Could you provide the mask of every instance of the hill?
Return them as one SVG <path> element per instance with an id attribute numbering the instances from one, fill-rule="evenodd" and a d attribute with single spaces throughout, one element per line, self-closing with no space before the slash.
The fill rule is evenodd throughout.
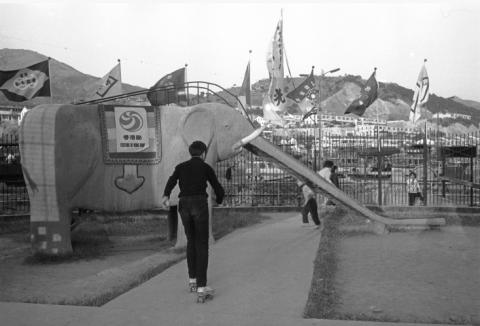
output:
<path id="1" fill-rule="evenodd" d="M 100 78 L 83 73 L 66 64 L 52 58 L 50 61 L 50 76 L 52 76 L 51 89 L 53 96 L 52 98 L 39 97 L 25 102 L 9 102 L 1 92 L 0 95 L 0 105 L 19 105 L 32 106 L 45 103 L 70 103 L 74 101 L 80 101 L 87 98 L 99 86 L 95 84 Z M 47 56 L 30 50 L 14 49 L 0 49 L 0 70 L 13 70 L 28 66 L 47 59 Z M 122 85 L 124 92 L 130 92 L 144 89 L 143 88 L 123 83 Z"/>
<path id="2" fill-rule="evenodd" d="M 440 122 L 440 127 L 447 127 L 451 126 L 452 132 L 469 132 L 477 130 L 480 124 L 480 103 L 473 101 L 456 98 L 444 98 L 432 93 L 429 98 L 426 109 L 421 111 L 421 119 L 434 123 Z M 325 113 L 331 113 L 339 115 L 343 115 L 349 104 L 360 95 L 361 87 L 367 82 L 359 76 L 345 75 L 343 76 L 329 77 L 325 76 L 321 77 L 315 76 L 317 85 L 320 85 L 320 97 L 322 104 L 322 108 Z M 366 111 L 364 116 L 370 118 L 378 118 L 390 121 L 408 121 L 414 91 L 394 83 L 379 83 L 379 97 Z M 252 105 L 261 106 L 263 96 L 268 90 L 269 83 L 268 79 L 263 79 L 252 85 Z M 437 120 L 434 115 L 436 113 L 455 113 L 471 116 L 471 120 L 461 118 Z M 286 79 L 288 91 L 299 85 L 305 78 Z M 298 109 L 295 103 L 290 103 L 289 110 L 294 111 Z M 231 90 L 237 95 L 239 88 Z"/>
<path id="3" fill-rule="evenodd" d="M 50 65 L 52 80 L 52 89 L 53 99 L 40 97 L 24 102 L 18 103 L 8 101 L 0 92 L 0 105 L 21 105 L 32 106 L 43 103 L 69 103 L 88 98 L 89 94 L 92 94 L 97 86 L 95 82 L 101 78 L 85 74 L 62 62 L 52 59 Z M 474 101 L 461 99 L 457 97 L 444 98 L 431 93 L 426 109 L 421 111 L 421 118 L 434 123 L 439 122 L 442 128 L 451 128 L 457 132 L 465 132 L 478 129 L 480 122 L 480 103 Z M 320 85 L 320 96 L 323 112 L 343 115 L 345 110 L 352 101 L 359 96 L 361 87 L 367 82 L 359 76 L 346 75 L 342 76 L 315 76 L 317 85 Z M 408 121 L 410 107 L 414 91 L 394 83 L 379 83 L 379 98 L 366 110 L 365 117 L 384 119 L 390 121 Z M 30 50 L 12 49 L 0 49 L 0 70 L 12 70 L 27 66 L 46 59 L 46 56 Z M 264 95 L 268 90 L 269 79 L 262 79 L 252 85 L 252 106 L 261 107 Z M 455 113 L 471 116 L 471 119 L 458 118 L 452 119 L 434 119 L 434 113 Z M 286 78 L 285 92 L 292 90 L 303 81 L 303 76 L 293 78 Z M 124 83 L 123 88 L 125 93 L 145 89 Z M 289 113 L 298 112 L 298 105 L 290 100 L 287 107 Z M 233 94 L 238 95 L 240 87 L 229 88 Z M 255 109 L 255 113 L 261 113 L 261 109 Z"/>
<path id="4" fill-rule="evenodd" d="M 480 110 L 480 102 L 475 101 L 471 100 L 465 100 L 455 96 L 448 98 L 450 99 L 457 102 L 470 107 L 474 108 L 478 110 Z"/>

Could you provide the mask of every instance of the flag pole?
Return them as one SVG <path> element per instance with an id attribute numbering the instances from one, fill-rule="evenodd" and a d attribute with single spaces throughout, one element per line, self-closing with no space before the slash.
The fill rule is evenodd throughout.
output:
<path id="1" fill-rule="evenodd" d="M 428 156 L 429 152 L 428 147 L 427 124 L 427 118 L 425 115 L 424 134 L 424 147 L 423 178 L 424 182 L 423 189 L 423 205 L 426 206 L 427 204 L 427 197 L 428 193 L 427 189 L 428 175 Z M 424 60 L 424 66 L 427 61 L 426 57 Z M 425 108 L 427 104 L 428 103 L 425 103 Z"/>
<path id="2" fill-rule="evenodd" d="M 249 92 L 250 96 L 248 97 L 250 97 L 248 101 L 250 103 L 250 107 L 252 102 L 251 99 L 251 78 L 250 80 L 251 74 L 251 57 L 252 51 L 250 48 L 249 53 L 249 58 L 248 62 L 249 72 L 249 85 L 250 89 Z M 248 118 L 248 114 L 247 112 L 247 116 Z M 251 109 L 251 108 L 252 107 L 248 108 Z"/>
<path id="3" fill-rule="evenodd" d="M 121 73 L 121 61 L 118 57 L 117 61 L 119 65 L 120 71 L 119 75 L 120 77 L 120 82 L 122 80 Z"/>
<path id="4" fill-rule="evenodd" d="M 377 168 L 378 186 L 377 197 L 378 205 L 382 207 L 382 180 L 381 178 L 383 170 L 383 158 L 381 154 L 381 144 L 380 133 L 379 124 L 380 124 L 378 111 L 378 107 L 376 107 L 376 122 L 377 144 L 377 148 L 378 152 L 377 159 Z M 374 75 L 376 81 L 376 75 L 377 67 L 375 67 L 374 70 Z M 378 80 L 377 82 L 377 89 L 379 89 Z"/>
<path id="5" fill-rule="evenodd" d="M 185 66 L 184 75 L 184 81 L 187 82 L 187 71 L 188 63 L 185 63 L 184 68 Z"/>
<path id="6" fill-rule="evenodd" d="M 51 57 L 48 57 L 48 65 L 49 75 L 50 91 L 50 104 L 53 104 L 53 89 L 52 76 L 50 63 Z"/>
<path id="7" fill-rule="evenodd" d="M 380 142 L 379 124 L 379 118 L 378 107 L 376 107 L 376 119 L 377 139 L 377 146 L 379 153 L 381 149 Z M 376 75 L 377 67 L 374 67 L 374 74 L 376 80 Z M 377 85 L 377 89 L 379 89 L 379 85 Z M 378 84 L 378 81 L 377 82 Z"/>
<path id="8" fill-rule="evenodd" d="M 123 92 L 122 80 L 121 69 L 121 62 L 120 58 L 117 58 L 117 61 L 119 66 L 119 70 L 120 86 L 120 90 L 122 94 Z M 128 97 L 127 100 L 128 102 Z"/>
<path id="9" fill-rule="evenodd" d="M 320 75 L 317 87 L 318 88 L 317 107 L 317 119 L 318 123 L 319 139 L 318 137 L 319 143 L 319 148 L 318 163 L 317 170 L 320 170 L 322 166 L 322 158 L 323 160 L 322 153 L 322 140 L 323 142 L 322 135 L 322 129 L 321 108 L 321 81 L 322 75 Z M 316 66 L 312 66 L 312 73 L 315 67 Z"/>
<path id="10" fill-rule="evenodd" d="M 185 87 L 184 88 L 184 90 L 186 98 L 187 104 L 187 106 L 190 105 L 189 100 L 189 89 L 188 87 Z M 187 71 L 188 63 L 185 63 L 184 68 L 185 66 L 184 73 L 184 87 L 185 86 L 185 83 L 187 83 Z M 176 91 L 177 95 L 177 100 L 178 98 L 178 91 Z M 186 93 L 185 90 L 185 88 L 186 88 Z"/>

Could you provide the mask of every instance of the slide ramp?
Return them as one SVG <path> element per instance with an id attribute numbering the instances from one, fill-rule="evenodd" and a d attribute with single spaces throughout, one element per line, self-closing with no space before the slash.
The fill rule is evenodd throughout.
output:
<path id="1" fill-rule="evenodd" d="M 304 182 L 313 189 L 317 190 L 323 194 L 330 197 L 334 201 L 370 220 L 374 223 L 374 231 L 381 234 L 396 229 L 403 229 L 429 227 L 436 227 L 445 225 L 445 219 L 441 218 L 398 219 L 394 219 L 378 215 L 348 196 L 342 191 L 316 173 L 301 162 L 282 151 L 282 150 L 259 136 L 244 147 L 253 152 L 254 154 L 268 158 L 278 164 L 284 169 L 300 180 Z"/>

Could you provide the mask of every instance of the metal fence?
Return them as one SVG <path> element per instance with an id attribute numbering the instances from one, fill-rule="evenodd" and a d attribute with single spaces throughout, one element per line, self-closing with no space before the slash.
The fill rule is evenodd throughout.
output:
<path id="1" fill-rule="evenodd" d="M 321 143 L 317 126 L 306 128 L 265 130 L 263 136 L 313 169 L 318 170 L 324 160 L 332 160 L 338 167 L 340 188 L 350 196 L 363 204 L 386 205 L 408 205 L 408 195 L 406 187 L 407 177 L 411 171 L 415 172 L 423 194 L 424 200 L 423 204 L 430 206 L 480 206 L 480 162 L 478 148 L 480 141 L 480 133 L 459 135 L 445 134 L 436 130 L 419 131 L 415 132 L 398 129 L 394 130 L 381 127 L 370 133 L 356 134 L 345 128 L 338 128 L 334 134 L 327 127 L 322 131 Z M 303 200 L 294 178 L 269 161 L 245 151 L 229 160 L 218 163 L 216 168 L 219 179 L 226 189 L 225 204 L 229 206 L 299 206 Z M 18 140 L 12 136 L 0 137 L 0 214 L 23 213 L 29 210 L 28 197 L 21 173 L 18 151 Z"/>
<path id="2" fill-rule="evenodd" d="M 330 133 L 328 128 L 323 130 L 320 144 L 318 126 L 307 128 L 281 129 L 266 131 L 264 137 L 269 138 L 272 142 L 310 167 L 318 171 L 325 160 L 331 160 L 338 168 L 340 188 L 351 197 L 364 204 L 383 205 L 408 205 L 407 179 L 410 172 L 415 172 L 425 201 L 415 203 L 431 206 L 480 206 L 480 169 L 478 147 L 480 140 L 480 133 L 460 135 L 445 134 L 436 130 L 408 130 L 379 127 L 368 133 L 356 134 L 345 129 L 337 128 L 335 133 Z M 230 182 L 234 187 L 227 187 L 227 205 L 264 204 L 271 205 L 298 204 L 299 200 L 294 179 L 281 172 L 268 161 L 247 154 L 239 161 L 238 157 L 217 164 L 217 170 L 221 176 L 229 169 L 235 171 Z"/>
<path id="3" fill-rule="evenodd" d="M 8 134 L 0 136 L 0 214 L 9 214 L 24 213 L 29 211 L 29 203 L 28 196 L 23 178 L 20 162 L 20 159 L 18 143 L 18 136 Z"/>

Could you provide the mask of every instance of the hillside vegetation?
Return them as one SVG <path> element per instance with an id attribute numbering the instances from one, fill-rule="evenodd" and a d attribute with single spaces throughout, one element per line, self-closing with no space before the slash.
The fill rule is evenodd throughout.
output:
<path id="1" fill-rule="evenodd" d="M 68 103 L 77 102 L 88 98 L 98 86 L 95 82 L 101 78 L 85 74 L 64 63 L 51 59 L 50 65 L 52 81 L 51 85 L 53 98 L 35 98 L 29 101 L 19 103 L 9 102 L 0 92 L 0 105 L 21 105 L 32 106 L 44 103 Z M 361 88 L 366 82 L 361 76 L 346 75 L 342 76 L 315 77 L 317 85 L 320 85 L 320 98 L 322 102 L 322 111 L 343 116 L 345 110 L 352 101 L 359 96 Z M 433 115 L 438 112 L 443 113 L 456 113 L 469 115 L 473 118 L 469 120 L 460 118 L 454 119 L 446 119 L 439 121 L 443 127 L 454 126 L 456 131 L 461 130 L 467 131 L 476 130 L 480 123 L 480 103 L 474 101 L 461 99 L 457 97 L 445 98 L 431 93 L 426 109 L 421 111 L 421 118 L 432 122 L 436 122 Z M 379 98 L 367 110 L 364 116 L 372 118 L 377 117 L 391 121 L 408 121 L 410 106 L 412 102 L 413 90 L 394 83 L 379 83 Z M 44 55 L 30 50 L 10 49 L 0 49 L 0 70 L 12 70 L 27 66 L 48 58 Z M 264 96 L 268 90 L 269 84 L 269 79 L 263 79 L 252 84 L 252 106 L 261 108 Z M 284 92 L 286 93 L 300 84 L 304 79 L 303 77 L 287 78 Z M 123 83 L 123 89 L 125 93 L 141 90 L 144 88 Z M 298 112 L 298 107 L 296 103 L 289 100 L 286 105 L 289 113 Z M 236 87 L 228 89 L 234 94 L 238 95 L 240 88 Z M 261 109 L 255 109 L 255 113 L 261 114 Z"/>

